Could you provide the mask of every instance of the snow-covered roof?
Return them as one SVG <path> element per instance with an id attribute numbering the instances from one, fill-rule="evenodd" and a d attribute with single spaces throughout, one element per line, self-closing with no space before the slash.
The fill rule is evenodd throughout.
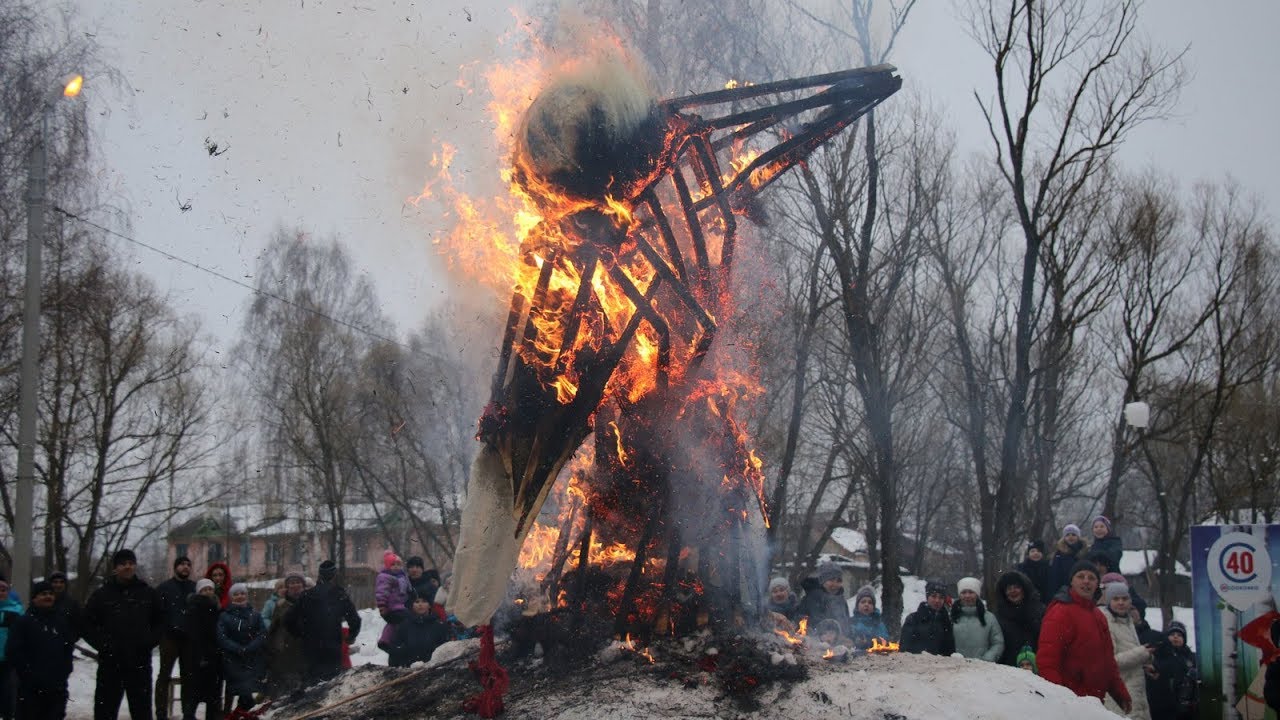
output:
<path id="1" fill-rule="evenodd" d="M 858 560 L 841 555 L 832 553 L 825 553 L 817 556 L 816 561 L 818 563 L 830 562 L 842 567 L 869 568 L 869 563 L 865 560 Z"/>
<path id="2" fill-rule="evenodd" d="M 1124 550 L 1120 562 L 1120 574 L 1127 576 L 1144 574 L 1148 568 L 1157 561 L 1158 552 L 1148 549 Z M 1190 577 L 1191 573 L 1186 565 L 1179 561 L 1175 561 L 1175 574 L 1182 576 Z"/>
<path id="3" fill-rule="evenodd" d="M 832 530 L 830 539 L 850 553 L 866 552 L 868 548 L 865 534 L 861 531 L 855 529 L 843 527 L 839 527 Z"/>
<path id="4" fill-rule="evenodd" d="M 219 534 L 226 532 L 262 536 L 294 535 L 317 528 L 328 528 L 330 515 L 324 505 L 293 505 L 285 507 L 263 503 L 248 503 L 234 505 L 199 507 L 175 516 L 171 531 L 181 534 L 199 534 L 205 530 L 212 530 Z M 348 503 L 343 506 L 343 525 L 346 530 L 372 529 L 378 527 L 378 515 L 372 503 Z M 423 518 L 436 518 L 439 514 L 424 505 L 417 509 Z M 398 513 L 398 509 L 388 505 L 378 508 L 384 517 Z"/>

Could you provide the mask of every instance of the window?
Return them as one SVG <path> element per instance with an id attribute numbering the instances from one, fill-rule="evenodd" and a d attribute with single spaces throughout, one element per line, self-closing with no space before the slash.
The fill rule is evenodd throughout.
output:
<path id="1" fill-rule="evenodd" d="M 175 558 L 188 556 L 189 545 L 186 543 L 180 543 L 175 545 Z"/>
<path id="2" fill-rule="evenodd" d="M 292 557 L 291 562 L 294 564 L 302 564 L 305 552 L 305 545 L 302 540 L 294 539 L 292 546 Z"/>
<path id="3" fill-rule="evenodd" d="M 249 566 L 251 559 L 251 541 L 247 540 L 242 540 L 239 545 L 240 549 L 240 554 L 239 561 L 242 566 Z"/>
<path id="4" fill-rule="evenodd" d="M 266 544 L 266 563 L 278 563 L 280 560 L 280 546 L 278 542 L 271 541 Z"/>
<path id="5" fill-rule="evenodd" d="M 224 559 L 223 552 L 223 547 L 220 542 L 210 541 L 207 547 L 207 561 L 210 563 L 222 561 Z"/>
<path id="6" fill-rule="evenodd" d="M 352 563 L 362 563 L 367 561 L 367 554 L 368 538 L 361 535 L 357 535 L 352 537 Z"/>

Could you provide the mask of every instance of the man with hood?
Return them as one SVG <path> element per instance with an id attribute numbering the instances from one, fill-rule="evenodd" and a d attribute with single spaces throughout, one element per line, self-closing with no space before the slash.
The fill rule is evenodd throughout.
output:
<path id="1" fill-rule="evenodd" d="M 1058 587 L 1053 586 L 1051 563 L 1049 559 L 1045 554 L 1046 550 L 1044 540 L 1034 539 L 1029 542 L 1022 562 L 1018 563 L 1014 569 L 1024 575 L 1033 585 L 1041 602 L 1045 601 L 1057 593 Z"/>
<path id="2" fill-rule="evenodd" d="M 1037 647 L 1044 611 L 1044 607 L 1032 582 L 1022 572 L 1010 571 L 1001 575 L 997 580 L 996 617 L 1001 627 L 1004 638 L 1004 650 L 999 660 L 1001 664 L 1017 666 L 1020 651 L 1025 647 L 1030 647 L 1033 652 Z"/>
<path id="3" fill-rule="evenodd" d="M 858 590 L 854 599 L 854 609 L 850 624 L 850 637 L 856 650 L 865 651 L 873 646 L 874 640 L 879 639 L 884 640 L 888 638 L 887 628 L 882 618 L 881 612 L 876 606 L 875 590 L 869 585 L 865 585 Z"/>
<path id="4" fill-rule="evenodd" d="M 850 617 L 843 589 L 843 573 L 835 563 L 824 562 L 819 565 L 817 572 L 819 587 L 813 591 L 806 594 L 800 603 L 798 612 L 800 617 L 807 617 L 810 628 L 815 626 L 824 619 L 834 620 L 839 626 L 841 636 L 848 637 Z"/>
<path id="5" fill-rule="evenodd" d="M 1094 697 L 1101 701 L 1109 693 L 1126 715 L 1132 707 L 1132 701 L 1117 665 L 1109 626 L 1106 618 L 1095 604 L 1099 578 L 1096 567 L 1087 561 L 1079 561 L 1071 570 L 1068 584 L 1051 601 L 1043 621 L 1036 659 L 1041 676 L 1053 683 L 1066 687 L 1080 696 Z"/>
<path id="6" fill-rule="evenodd" d="M 947 597 L 947 590 L 941 583 L 931 582 L 926 585 L 926 600 L 920 604 L 917 610 L 909 615 L 903 623 L 901 637 L 900 648 L 903 652 L 920 653 L 949 656 L 957 650 L 951 617 L 946 607 Z"/>
<path id="7" fill-rule="evenodd" d="M 6 647 L 6 656 L 16 672 L 18 683 L 17 716 L 21 718 L 64 718 L 68 695 L 68 679 L 72 671 L 72 652 L 78 637 L 68 618 L 55 608 L 56 597 L 51 584 L 46 581 L 37 581 L 32 588 L 30 605 L 26 614 L 18 617 L 9 629 Z"/>
<path id="8" fill-rule="evenodd" d="M 1051 594 L 1045 597 L 1052 598 L 1065 586 L 1070 582 L 1072 568 L 1079 562 L 1086 559 L 1089 548 L 1081 538 L 1079 526 L 1072 524 L 1067 524 L 1063 529 L 1063 537 L 1056 542 L 1054 556 L 1051 563 L 1050 579 L 1052 588 Z M 1102 577 L 1100 572 L 1097 577 Z"/>
<path id="9" fill-rule="evenodd" d="M 187 597 L 195 592 L 195 581 L 190 578 L 192 567 L 191 560 L 185 556 L 179 556 L 174 560 L 172 577 L 156 586 L 156 593 L 162 607 L 164 622 L 159 641 L 159 663 L 154 692 L 156 715 L 157 720 L 167 720 L 170 704 L 171 676 L 176 661 L 179 666 L 179 673 L 181 677 L 181 650 L 184 639 L 184 619 Z"/>
<path id="10" fill-rule="evenodd" d="M 164 620 L 161 603 L 153 588 L 137 576 L 137 558 L 133 551 L 127 548 L 117 551 L 112 558 L 113 574 L 88 598 L 83 615 L 83 638 L 98 651 L 98 666 L 94 699 L 94 720 L 115 720 L 122 698 L 127 697 L 130 716 L 135 720 L 152 720 L 151 696 L 152 650 L 156 645 Z"/>
<path id="11" fill-rule="evenodd" d="M 350 637 L 358 637 L 361 625 L 359 615 L 343 587 L 336 582 L 337 566 L 332 560 L 325 560 L 319 567 L 317 585 L 302 594 L 296 607 L 284 621 L 287 630 L 302 639 L 307 661 L 306 679 L 309 684 L 326 680 L 340 673 L 343 668 L 343 620 L 347 624 Z"/>

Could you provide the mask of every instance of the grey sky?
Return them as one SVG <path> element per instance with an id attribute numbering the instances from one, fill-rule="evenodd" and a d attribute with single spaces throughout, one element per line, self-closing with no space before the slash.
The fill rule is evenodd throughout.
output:
<path id="1" fill-rule="evenodd" d="M 499 37 L 518 26 L 506 2 L 444 0 L 349 2 L 218 2 L 214 0 L 76 0 L 83 11 L 79 23 L 96 37 L 131 87 L 125 91 L 88 87 L 111 196 L 126 204 L 135 238 L 250 284 L 256 257 L 275 227 L 302 225 L 319 235 L 341 235 L 361 270 L 373 277 L 386 313 L 405 331 L 446 291 L 442 267 L 433 250 L 434 214 L 405 207 L 405 199 L 421 189 L 434 139 L 461 143 L 476 168 L 459 167 L 459 174 L 492 179 L 498 159 L 488 153 L 492 134 L 482 98 L 455 87 L 463 64 L 475 64 L 464 77 L 497 58 Z M 1280 24 L 1280 3 L 1268 0 L 1207 3 L 1188 0 L 1150 0 L 1141 21 L 1150 39 L 1173 49 L 1191 45 L 1187 60 L 1193 76 L 1174 120 L 1142 128 L 1123 155 L 1130 167 L 1151 165 L 1173 171 L 1184 184 L 1232 175 L 1274 209 L 1280 206 L 1280 180 L 1272 168 L 1280 143 L 1274 130 L 1280 54 L 1270 36 Z M 908 86 L 946 109 L 962 149 L 979 150 L 988 142 L 971 91 L 989 86 L 987 61 L 963 30 L 949 0 L 920 0 L 893 58 Z M 179 312 L 200 315 L 220 352 L 234 340 L 250 291 L 140 249 L 126 247 L 145 271 L 173 293 Z M 216 157 L 208 152 L 205 138 L 219 146 Z M 726 78 L 708 78 L 708 89 L 722 84 Z"/>

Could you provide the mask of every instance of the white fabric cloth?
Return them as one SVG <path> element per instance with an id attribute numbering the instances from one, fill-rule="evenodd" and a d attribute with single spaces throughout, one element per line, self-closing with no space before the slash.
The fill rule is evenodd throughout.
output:
<path id="1" fill-rule="evenodd" d="M 506 595 L 510 576 L 517 565 L 520 542 L 515 536 L 516 526 L 511 493 L 512 481 L 499 453 L 484 443 L 472 464 L 457 550 L 455 555 L 449 602 L 449 610 L 466 626 L 488 624 Z"/>

